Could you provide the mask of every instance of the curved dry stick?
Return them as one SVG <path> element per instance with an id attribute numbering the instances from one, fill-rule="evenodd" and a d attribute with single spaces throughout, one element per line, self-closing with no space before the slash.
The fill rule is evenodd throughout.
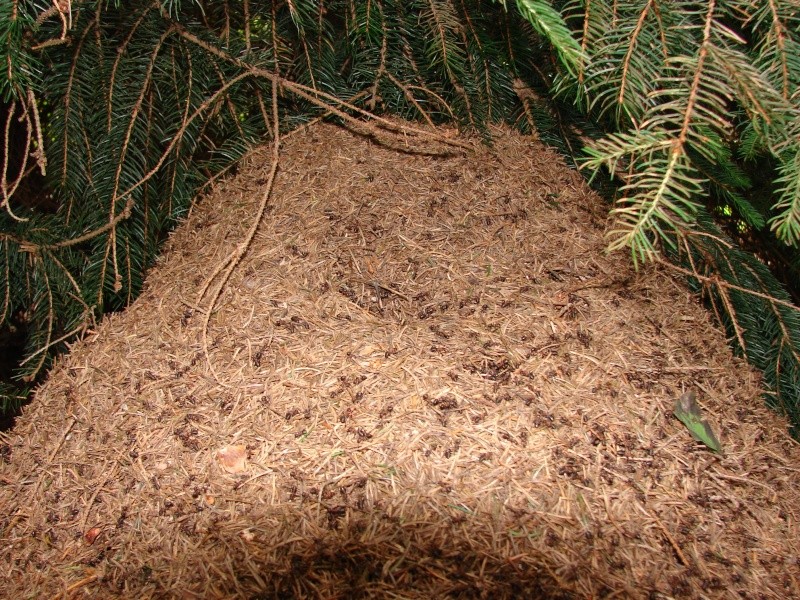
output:
<path id="1" fill-rule="evenodd" d="M 384 73 L 389 80 L 402 90 L 406 98 L 410 101 L 431 127 L 436 127 L 429 115 L 422 107 L 410 91 L 415 86 L 407 86 L 397 79 L 392 73 L 387 70 Z M 442 102 L 452 117 L 454 117 L 453 113 L 449 106 L 436 94 L 427 90 L 424 90 L 432 95 Z"/>
<path id="2" fill-rule="evenodd" d="M 220 385 L 227 386 L 219 378 L 213 367 L 208 350 L 208 327 L 214 307 L 233 271 L 244 256 L 251 245 L 264 214 L 272 191 L 279 164 L 280 139 L 277 90 L 279 78 L 277 76 L 272 79 L 272 111 L 274 136 L 273 138 L 272 163 L 262 198 L 252 224 L 245 238 L 223 261 L 217 268 L 201 289 L 198 295 L 196 304 L 199 305 L 212 280 L 222 271 L 222 275 L 211 296 L 205 315 L 201 332 L 203 351 L 210 370 L 214 378 Z"/>
<path id="3" fill-rule="evenodd" d="M 221 50 L 197 37 L 178 23 L 174 23 L 175 30 L 187 40 L 201 47 L 210 53 L 237 66 L 253 75 L 277 81 L 284 89 L 337 116 L 357 126 L 365 127 L 377 136 L 381 128 L 395 133 L 418 136 L 424 139 L 430 139 L 447 145 L 459 147 L 468 150 L 474 150 L 473 146 L 468 143 L 409 125 L 402 125 L 351 104 L 333 95 L 287 79 L 277 74 L 261 68 L 256 67 Z M 370 126 L 370 123 L 360 121 L 333 105 L 336 105 L 354 112 L 382 126 L 378 127 Z"/>
<path id="4" fill-rule="evenodd" d="M 15 192 L 25 175 L 26 166 L 31 144 L 31 127 L 29 118 L 26 119 L 26 125 L 27 137 L 22 159 L 22 163 L 20 167 L 18 176 L 11 186 L 10 192 L 8 182 L 8 167 L 10 151 L 9 144 L 11 123 L 16 111 L 16 102 L 13 100 L 9 109 L 6 121 L 4 143 L 4 152 L 2 170 L 2 176 L 0 179 L 0 189 L 2 192 L 2 199 L 0 199 L 0 206 L 4 207 L 11 218 L 19 222 L 24 222 L 30 219 L 17 216 L 12 210 L 10 204 L 10 198 Z"/>

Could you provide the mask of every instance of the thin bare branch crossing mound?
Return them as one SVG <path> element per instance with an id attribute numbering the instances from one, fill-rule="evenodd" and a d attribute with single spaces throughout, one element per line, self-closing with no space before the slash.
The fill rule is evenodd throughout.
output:
<path id="1" fill-rule="evenodd" d="M 800 447 L 786 435 L 787 424 L 763 407 L 757 374 L 728 352 L 723 335 L 684 287 L 657 267 L 636 277 L 623 257 L 602 255 L 605 207 L 559 159 L 533 139 L 496 130 L 494 146 L 463 155 L 398 152 L 329 124 L 285 138 L 273 194 L 255 238 L 223 289 L 208 322 L 208 356 L 219 381 L 213 377 L 201 343 L 204 315 L 193 302 L 209 273 L 245 239 L 270 169 L 270 149 L 253 155 L 234 178 L 218 183 L 173 237 L 145 292 L 127 312 L 109 317 L 56 367 L 15 430 L 0 439 L 0 594 L 5 597 L 182 598 L 542 598 L 600 597 L 649 598 L 800 597 Z M 725 454 L 709 453 L 671 414 L 676 397 L 691 389 L 720 437 Z"/>

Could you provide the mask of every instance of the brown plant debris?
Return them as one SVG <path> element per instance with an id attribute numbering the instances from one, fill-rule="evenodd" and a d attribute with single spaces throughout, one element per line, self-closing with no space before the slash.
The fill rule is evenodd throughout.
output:
<path id="1" fill-rule="evenodd" d="M 8 598 L 578 598 L 800 598 L 800 447 L 786 435 L 787 424 L 763 407 L 757 374 L 728 351 L 723 335 L 683 285 L 660 267 L 635 275 L 624 256 L 603 254 L 604 205 L 558 157 L 534 140 L 498 129 L 493 146 L 462 155 L 399 152 L 330 125 L 318 125 L 284 140 L 277 177 L 259 231 L 219 295 L 208 323 L 208 362 L 201 342 L 204 314 L 194 301 L 208 275 L 244 240 L 270 170 L 270 149 L 253 155 L 234 178 L 218 182 L 171 239 L 142 296 L 125 313 L 110 316 L 61 360 L 13 431 L 0 437 L 0 594 Z M 725 448 L 719 456 L 694 440 L 672 413 L 676 398 L 691 390 Z"/>

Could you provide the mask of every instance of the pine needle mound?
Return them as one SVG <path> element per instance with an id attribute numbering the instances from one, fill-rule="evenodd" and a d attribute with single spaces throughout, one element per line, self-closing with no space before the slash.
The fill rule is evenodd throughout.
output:
<path id="1" fill-rule="evenodd" d="M 0 594 L 9 598 L 544 598 L 600 597 L 651 598 L 800 598 L 800 446 L 787 435 L 787 423 L 764 408 L 757 374 L 732 353 L 696 298 L 668 273 L 654 269 L 636 275 L 624 256 L 603 254 L 606 208 L 575 172 L 535 140 L 498 129 L 492 147 L 450 156 L 397 150 L 331 125 L 318 125 L 284 140 L 276 185 L 255 240 L 218 297 L 203 346 L 204 310 L 196 297 L 215 268 L 242 240 L 260 201 L 270 160 L 269 149 L 251 156 L 236 176 L 217 184 L 173 235 L 143 294 L 127 312 L 108 317 L 58 364 L 14 430 L 0 439 Z M 672 413 L 677 397 L 692 390 L 724 448 L 720 456 L 696 442 Z"/>

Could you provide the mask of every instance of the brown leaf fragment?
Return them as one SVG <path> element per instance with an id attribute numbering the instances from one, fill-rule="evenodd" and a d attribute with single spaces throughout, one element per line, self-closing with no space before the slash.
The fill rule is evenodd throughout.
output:
<path id="1" fill-rule="evenodd" d="M 239 445 L 221 447 L 216 453 L 216 457 L 222 469 L 229 473 L 239 473 L 245 470 L 247 454 L 245 446 Z"/>
<path id="2" fill-rule="evenodd" d="M 85 532 L 83 537 L 86 544 L 88 546 L 92 545 L 96 539 L 103 530 L 99 527 L 95 526 Z"/>

